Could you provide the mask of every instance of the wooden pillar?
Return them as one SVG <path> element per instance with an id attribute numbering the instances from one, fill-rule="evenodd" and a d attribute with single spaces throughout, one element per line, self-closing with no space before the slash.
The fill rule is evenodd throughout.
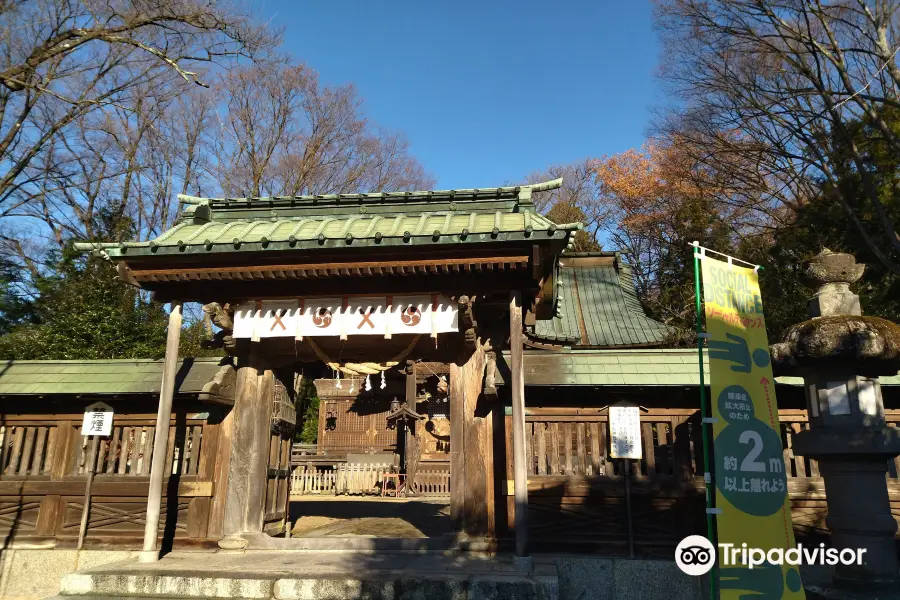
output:
<path id="1" fill-rule="evenodd" d="M 139 558 L 139 562 L 156 562 L 159 558 L 159 549 L 157 545 L 163 485 L 169 470 L 167 451 L 179 345 L 182 322 L 182 303 L 173 301 L 169 317 L 166 349 L 154 439 L 143 548 Z"/>
<path id="2" fill-rule="evenodd" d="M 406 377 L 406 384 L 405 391 L 406 401 L 409 409 L 415 412 L 416 410 L 416 366 L 415 361 L 408 361 L 408 365 Z"/>
<path id="3" fill-rule="evenodd" d="M 410 475 L 410 466 L 413 458 L 414 444 L 413 438 L 415 423 L 407 419 L 397 420 L 397 428 L 404 427 L 404 453 L 402 458 L 403 464 L 403 468 L 407 476 L 407 485 L 404 493 L 406 496 L 409 492 L 409 487 L 412 482 Z M 415 412 L 416 408 L 416 362 L 411 360 L 407 362 L 407 368 L 405 386 L 405 400 L 409 409 Z"/>
<path id="4" fill-rule="evenodd" d="M 495 536 L 493 443 L 493 408 L 482 394 L 485 359 L 484 349 L 479 345 L 464 364 L 450 364 L 451 472 L 451 519 L 455 528 L 471 536 L 491 538 Z"/>
<path id="5" fill-rule="evenodd" d="M 523 557 L 528 555 L 528 505 L 525 424 L 523 346 L 522 298 L 521 292 L 514 291 L 510 292 L 510 365 L 511 377 L 513 450 L 516 556 Z"/>
<path id="6" fill-rule="evenodd" d="M 242 534 L 262 532 L 264 523 L 273 402 L 273 376 L 271 370 L 267 371 L 254 343 L 249 357 L 239 362 L 236 380 L 236 396 L 233 411 L 232 439 L 223 524 L 223 539 L 218 542 L 221 549 L 244 549 L 248 543 Z"/>
<path id="7" fill-rule="evenodd" d="M 461 370 L 454 364 L 450 364 L 449 398 L 450 436 L 449 452 L 450 464 L 450 516 L 452 529 L 457 532 L 465 531 L 464 509 L 465 505 L 465 472 L 464 399 L 460 397 L 458 386 L 454 381 L 462 375 Z"/>

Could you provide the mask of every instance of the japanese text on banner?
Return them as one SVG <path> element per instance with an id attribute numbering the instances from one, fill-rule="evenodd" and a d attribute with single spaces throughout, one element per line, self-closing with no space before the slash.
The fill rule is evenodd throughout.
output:
<path id="1" fill-rule="evenodd" d="M 757 272 L 705 257 L 702 261 L 702 274 L 709 361 L 714 440 L 716 507 L 722 511 L 717 518 L 718 543 L 766 549 L 795 547 L 774 386 Z M 805 598 L 796 567 L 770 565 L 752 569 L 736 566 L 723 567 L 720 571 L 721 598 L 738 600 L 754 593 L 766 598 L 800 599 Z"/>

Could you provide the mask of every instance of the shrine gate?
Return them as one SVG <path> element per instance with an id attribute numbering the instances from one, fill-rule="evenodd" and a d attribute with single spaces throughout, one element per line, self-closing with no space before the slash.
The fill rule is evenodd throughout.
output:
<path id="1" fill-rule="evenodd" d="M 219 329 L 215 342 L 236 359 L 236 388 L 227 479 L 215 483 L 225 487 L 220 548 L 273 547 L 260 537 L 284 523 L 286 438 L 273 431 L 273 386 L 293 390 L 285 381 L 301 366 L 319 365 L 318 376 L 337 380 L 384 374 L 407 377 L 405 401 L 415 407 L 415 371 L 407 367 L 418 360 L 449 365 L 451 518 L 457 531 L 471 539 L 493 539 L 506 514 L 506 467 L 495 468 L 495 451 L 506 442 L 493 429 L 503 427 L 505 415 L 494 386 L 499 352 L 508 352 L 508 380 L 512 395 L 511 442 L 516 554 L 527 555 L 527 487 L 523 355 L 523 328 L 558 316 L 559 256 L 568 249 L 581 223 L 556 224 L 536 211 L 531 194 L 560 187 L 561 179 L 533 185 L 461 190 L 252 198 L 201 198 L 178 196 L 185 208 L 174 227 L 151 241 L 114 244 L 81 243 L 77 249 L 99 253 L 115 263 L 122 281 L 152 292 L 157 301 L 171 304 L 165 368 L 162 377 L 158 422 L 169 422 L 183 302 L 202 302 Z M 157 561 L 160 500 L 165 474 L 165 427 L 157 427 L 151 468 L 143 561 Z"/>

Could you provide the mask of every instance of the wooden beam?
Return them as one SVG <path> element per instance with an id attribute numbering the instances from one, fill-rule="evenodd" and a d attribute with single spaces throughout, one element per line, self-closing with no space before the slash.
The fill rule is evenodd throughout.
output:
<path id="1" fill-rule="evenodd" d="M 140 562 L 154 562 L 159 560 L 159 549 L 157 543 L 163 485 L 168 465 L 167 458 L 167 449 L 169 429 L 174 392 L 178 353 L 182 323 L 182 302 L 173 302 L 169 316 L 164 368 L 162 376 L 159 405 L 156 422 L 146 516 L 143 549 L 139 557 Z"/>
<path id="2" fill-rule="evenodd" d="M 510 294 L 510 359 L 512 406 L 513 462 L 515 509 L 515 521 L 516 555 L 520 557 L 528 556 L 528 472 L 526 460 L 523 344 L 524 340 L 522 317 L 522 293 L 514 290 Z"/>
<path id="3" fill-rule="evenodd" d="M 427 273 L 427 269 L 437 273 L 439 269 L 445 269 L 448 264 L 462 264 L 489 265 L 490 269 L 496 264 L 510 264 L 516 267 L 528 265 L 528 256 L 497 256 L 459 259 L 443 259 L 433 260 L 429 259 L 409 260 L 322 263 L 217 267 L 184 268 L 176 269 L 139 269 L 131 271 L 134 277 L 177 276 L 188 278 L 195 278 L 201 274 L 215 273 L 220 274 L 233 274 L 252 278 L 256 276 L 273 276 L 273 271 L 317 269 L 333 275 L 345 276 L 361 274 L 361 269 L 382 268 L 410 268 L 414 274 L 417 268 Z"/>
<path id="4" fill-rule="evenodd" d="M 481 274 L 477 277 L 460 274 L 432 275 L 420 277 L 401 276 L 397 267 L 393 274 L 364 280 L 353 280 L 367 285 L 356 294 L 348 293 L 348 279 L 318 275 L 315 279 L 255 280 L 218 281 L 146 282 L 141 284 L 155 293 L 163 303 L 174 298 L 207 302 L 224 297 L 247 299 L 263 297 L 272 300 L 279 298 L 292 299 L 299 297 L 361 296 L 444 293 L 448 290 L 462 290 L 471 295 L 482 295 L 500 290 L 519 289 L 530 289 L 532 282 L 529 271 L 521 269 Z"/>

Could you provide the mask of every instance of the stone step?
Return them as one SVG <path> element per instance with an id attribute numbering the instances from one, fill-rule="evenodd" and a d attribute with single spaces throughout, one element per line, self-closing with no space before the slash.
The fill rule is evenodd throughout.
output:
<path id="1" fill-rule="evenodd" d="M 58 600 L 104 600 L 114 598 L 128 598 L 132 600 L 229 598 L 275 600 L 396 600 L 404 599 L 453 600 L 556 600 L 558 596 L 558 583 L 555 576 L 532 577 L 509 575 L 474 576 L 450 575 L 408 575 L 402 578 L 372 579 L 350 578 L 289 578 L 273 580 L 195 577 L 135 576 L 82 576 L 77 577 L 65 576 Z"/>
<path id="2" fill-rule="evenodd" d="M 382 554 L 367 556 L 356 553 L 275 553 L 263 551 L 241 555 L 188 553 L 164 559 L 151 565 L 129 561 L 68 574 L 62 578 L 59 600 L 104 600 L 111 598 L 147 599 L 152 598 L 184 599 L 233 598 L 269 600 L 425 600 L 475 600 L 486 599 L 557 600 L 558 582 L 554 565 L 542 565 L 532 573 L 524 573 L 509 561 L 439 555 L 422 556 Z"/>
<path id="3" fill-rule="evenodd" d="M 238 573 L 228 576 L 213 576 L 186 572 L 180 575 L 151 573 L 143 574 L 123 572 L 112 569 L 70 573 L 62 577 L 60 595 L 64 597 L 87 597 L 108 596 L 112 597 L 183 598 L 232 598 L 265 599 L 272 598 L 275 579 Z"/>
<path id="4" fill-rule="evenodd" d="M 326 551 L 412 553 L 472 553 L 492 554 L 496 549 L 496 544 L 480 539 L 460 539 L 454 535 L 450 535 L 431 538 L 386 538 L 362 536 L 339 536 L 276 538 L 263 534 L 248 534 L 243 537 L 249 542 L 249 548 L 256 550 L 270 550 L 287 552 L 294 551 L 304 551 L 321 552 Z"/>

